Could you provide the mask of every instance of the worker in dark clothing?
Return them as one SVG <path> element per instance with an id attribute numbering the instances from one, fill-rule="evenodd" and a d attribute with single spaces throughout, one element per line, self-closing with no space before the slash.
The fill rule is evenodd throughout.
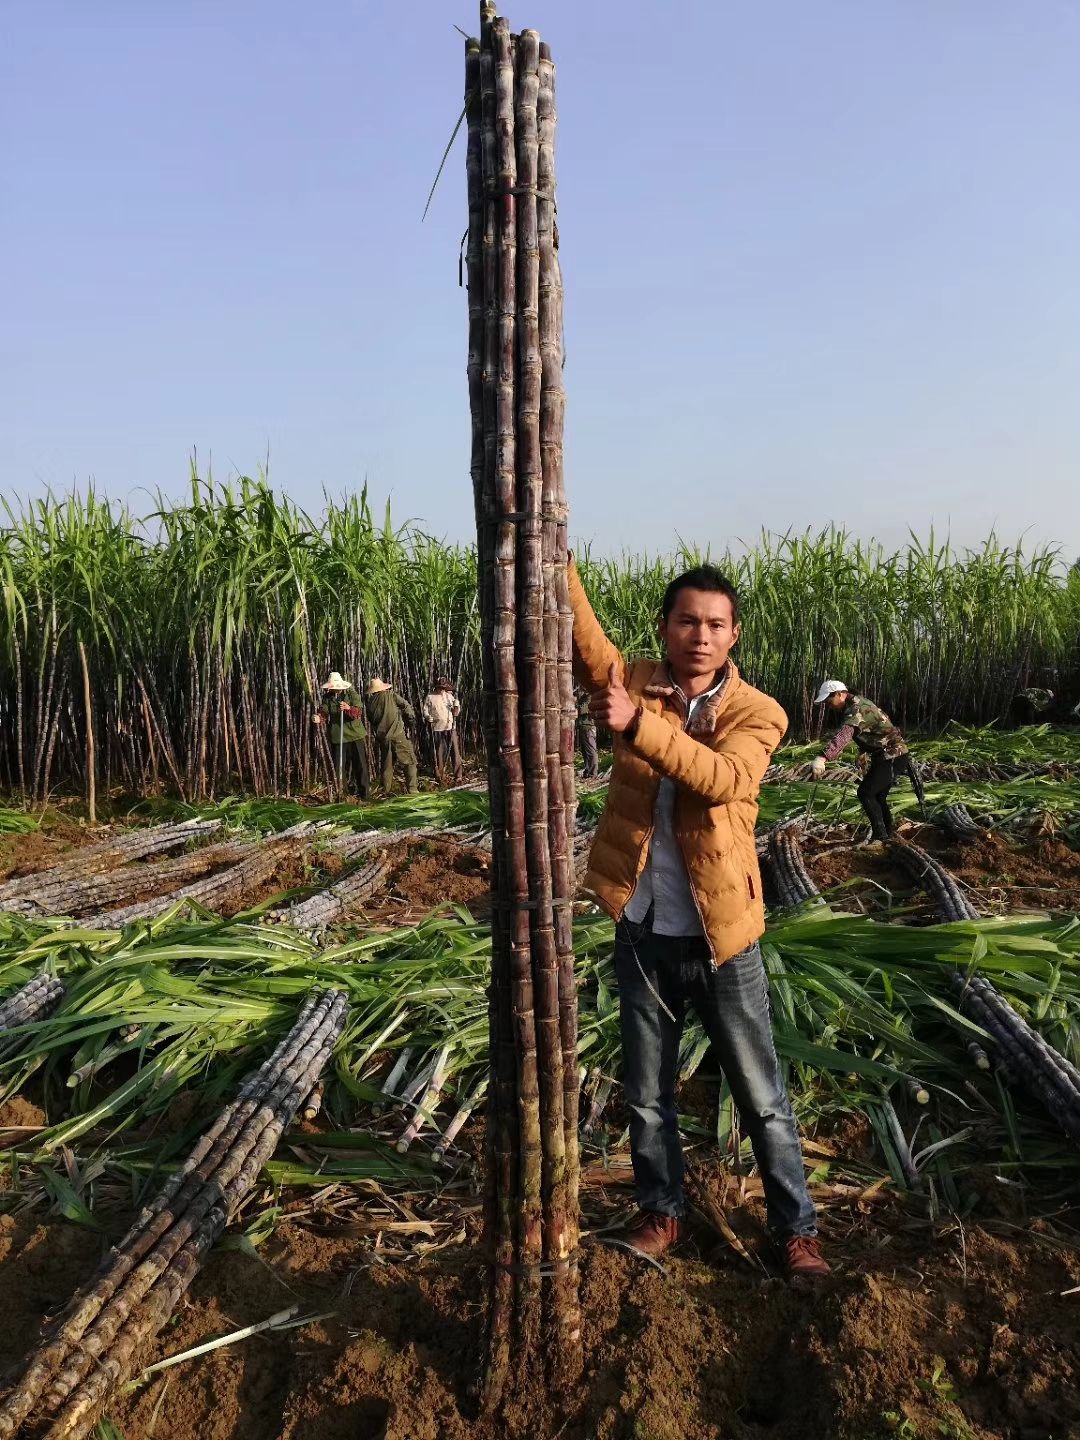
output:
<path id="1" fill-rule="evenodd" d="M 415 749 L 405 730 L 405 721 L 415 724 L 415 714 L 411 705 L 380 678 L 373 678 L 367 686 L 365 704 L 367 716 L 376 743 L 383 787 L 388 795 L 393 789 L 395 764 L 404 772 L 407 792 L 415 793 L 417 789 L 417 759 Z"/>
<path id="2" fill-rule="evenodd" d="M 1012 710 L 1016 723 L 1020 725 L 1030 725 L 1042 722 L 1054 701 L 1054 694 L 1051 690 L 1040 687 L 1028 687 L 1018 692 L 1013 701 Z"/>
<path id="3" fill-rule="evenodd" d="M 845 684 L 837 680 L 825 680 L 815 699 L 815 704 L 826 704 L 838 714 L 839 728 L 812 766 L 814 778 L 819 780 L 824 776 L 827 763 L 836 759 L 852 741 L 869 759 L 869 767 L 856 793 L 871 824 L 870 844 L 878 844 L 893 836 L 893 824 L 887 798 L 897 775 L 903 773 L 911 778 L 921 804 L 923 799 L 920 783 L 902 734 L 884 711 L 867 699 L 851 692 Z"/>
<path id="4" fill-rule="evenodd" d="M 329 739 L 335 762 L 340 767 L 339 783 L 344 791 L 345 773 L 351 773 L 354 790 L 361 800 L 370 799 L 370 776 L 362 702 L 355 688 L 337 671 L 333 671 L 322 688 L 323 704 L 313 719 L 317 725 L 329 724 Z"/>
<path id="5" fill-rule="evenodd" d="M 575 694 L 577 705 L 577 740 L 582 753 L 583 760 L 582 779 L 591 779 L 597 776 L 599 768 L 596 725 L 590 710 L 590 695 L 583 687 L 575 687 Z"/>

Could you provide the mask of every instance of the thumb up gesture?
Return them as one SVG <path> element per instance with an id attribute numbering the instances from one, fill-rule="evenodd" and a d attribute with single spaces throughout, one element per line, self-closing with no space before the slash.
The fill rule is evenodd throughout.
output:
<path id="1" fill-rule="evenodd" d="M 597 724 L 615 733 L 621 733 L 627 729 L 637 714 L 637 709 L 619 677 L 619 667 L 613 663 L 609 669 L 608 685 L 594 692 L 590 701 L 590 712 Z"/>

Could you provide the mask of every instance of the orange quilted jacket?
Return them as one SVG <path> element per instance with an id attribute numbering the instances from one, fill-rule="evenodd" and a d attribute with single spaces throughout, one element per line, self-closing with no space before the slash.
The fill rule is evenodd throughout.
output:
<path id="1" fill-rule="evenodd" d="M 610 665 L 615 664 L 632 699 L 643 709 L 633 741 L 615 736 L 613 771 L 606 804 L 591 852 L 583 890 L 614 918 L 619 919 L 647 862 L 653 826 L 653 809 L 662 777 L 669 776 L 678 783 L 674 828 L 715 963 L 723 963 L 758 939 L 766 929 L 754 832 L 760 781 L 787 728 L 787 717 L 777 702 L 744 682 L 730 659 L 728 681 L 718 696 L 695 712 L 690 733 L 684 729 L 685 709 L 665 666 L 645 658 L 628 663 L 602 630 L 572 563 L 568 579 L 574 615 L 574 660 L 576 677 L 590 692 L 608 684 Z"/>

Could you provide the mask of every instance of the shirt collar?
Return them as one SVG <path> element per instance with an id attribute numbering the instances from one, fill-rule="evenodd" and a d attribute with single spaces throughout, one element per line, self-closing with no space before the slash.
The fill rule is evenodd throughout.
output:
<path id="1" fill-rule="evenodd" d="M 681 698 L 689 710 L 704 701 L 711 699 L 719 694 L 725 686 L 728 676 L 728 665 L 726 661 L 717 673 L 717 677 L 711 688 L 692 699 L 688 699 L 681 687 L 675 682 L 670 669 L 670 665 L 666 666 L 668 676 L 673 689 Z"/>

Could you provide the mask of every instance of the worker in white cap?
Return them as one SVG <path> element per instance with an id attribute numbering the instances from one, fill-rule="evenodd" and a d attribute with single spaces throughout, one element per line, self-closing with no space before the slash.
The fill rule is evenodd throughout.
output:
<path id="1" fill-rule="evenodd" d="M 820 780 L 825 774 L 827 763 L 835 760 L 853 740 L 858 749 L 869 757 L 869 767 L 857 790 L 858 797 L 870 822 L 872 844 L 886 841 L 893 833 L 893 824 L 887 798 L 897 774 L 904 773 L 911 779 L 921 805 L 925 803 L 921 785 L 902 734 L 886 713 L 871 701 L 851 691 L 845 682 L 832 678 L 823 682 L 815 698 L 815 704 L 826 705 L 836 714 L 839 727 L 823 751 L 812 763 L 813 778 Z"/>
<path id="2" fill-rule="evenodd" d="M 355 790 L 361 800 L 370 799 L 370 774 L 362 702 L 357 690 L 335 669 L 322 687 L 323 704 L 314 717 L 315 725 L 329 724 L 329 741 L 339 770 L 339 783 L 343 790 L 346 770 L 351 773 Z"/>

